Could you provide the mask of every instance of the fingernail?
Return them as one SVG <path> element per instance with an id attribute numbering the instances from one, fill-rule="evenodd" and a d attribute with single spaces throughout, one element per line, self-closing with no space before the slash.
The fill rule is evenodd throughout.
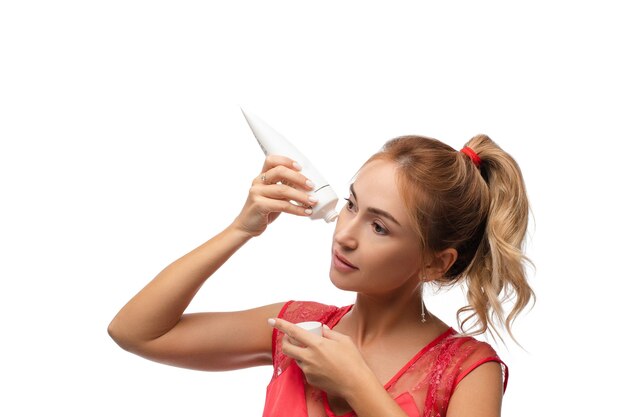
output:
<path id="1" fill-rule="evenodd" d="M 308 199 L 311 203 L 314 203 L 318 201 L 318 198 L 312 195 L 310 195 L 309 194 Z"/>
<path id="2" fill-rule="evenodd" d="M 276 322 L 276 320 L 272 318 L 269 318 L 268 320 L 268 324 L 273 327 L 274 327 L 274 326 Z"/>
<path id="3" fill-rule="evenodd" d="M 314 183 L 312 181 L 308 180 L 307 179 L 306 184 L 307 186 L 312 189 L 314 188 Z"/>
<path id="4" fill-rule="evenodd" d="M 293 165 L 293 166 L 296 170 L 300 171 L 302 168 L 298 163 L 294 161 L 292 165 Z"/>
<path id="5" fill-rule="evenodd" d="M 306 209 L 305 212 L 306 215 L 308 215 L 312 214 L 312 209 Z"/>

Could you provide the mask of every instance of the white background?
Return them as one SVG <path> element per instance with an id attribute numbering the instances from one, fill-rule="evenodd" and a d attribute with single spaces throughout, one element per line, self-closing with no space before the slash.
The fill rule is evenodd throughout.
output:
<path id="1" fill-rule="evenodd" d="M 511 343 L 495 346 L 512 370 L 503 415 L 616 415 L 624 366 L 618 338 L 623 328 L 623 222 L 625 111 L 624 16 L 615 2 L 456 2 L 278 1 L 178 2 L 128 1 L 3 1 L 0 5 L 0 202 L 1 415 L 188 416 L 261 416 L 270 367 L 223 373 L 203 373 L 159 365 L 122 351 L 107 335 L 106 326 L 122 305 L 165 266 L 218 232 L 235 217 L 264 158 L 238 108 L 245 105 L 296 144 L 316 164 L 342 197 L 359 165 L 388 139 L 406 133 L 436 137 L 458 149 L 475 133 L 486 133 L 517 159 L 525 175 L 534 215 L 527 251 L 537 267 L 529 279 L 537 294 L 537 306 L 518 320 L 515 330 L 526 351 Z M 236 310 L 289 299 L 315 300 L 340 306 L 351 303 L 355 294 L 337 291 L 328 280 L 331 225 L 283 215 L 263 236 L 249 243 L 204 286 L 189 310 Z M 454 292 L 427 296 L 428 307 L 451 324 L 463 298 Z"/>

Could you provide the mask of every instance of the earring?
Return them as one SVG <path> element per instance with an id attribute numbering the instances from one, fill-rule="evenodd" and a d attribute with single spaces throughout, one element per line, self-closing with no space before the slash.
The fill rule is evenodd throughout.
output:
<path id="1" fill-rule="evenodd" d="M 423 299 L 423 297 L 422 296 L 421 305 L 421 322 L 424 323 L 426 322 L 425 313 L 425 307 Z"/>

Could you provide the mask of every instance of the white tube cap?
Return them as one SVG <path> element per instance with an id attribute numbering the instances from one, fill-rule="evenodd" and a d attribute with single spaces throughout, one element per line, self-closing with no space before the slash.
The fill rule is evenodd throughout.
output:
<path id="1" fill-rule="evenodd" d="M 338 201 L 338 198 L 333 190 L 329 185 L 316 190 L 313 194 L 317 197 L 320 202 L 313 207 L 313 213 L 309 216 L 311 220 L 324 219 L 328 223 L 335 221 L 338 216 L 338 214 L 335 209 Z M 326 202 L 325 204 L 321 202 Z"/>
<path id="2" fill-rule="evenodd" d="M 321 322 L 313 321 L 306 321 L 308 322 L 304 322 L 296 323 L 296 325 L 308 331 L 308 332 L 322 336 L 322 326 L 323 326 Z"/>

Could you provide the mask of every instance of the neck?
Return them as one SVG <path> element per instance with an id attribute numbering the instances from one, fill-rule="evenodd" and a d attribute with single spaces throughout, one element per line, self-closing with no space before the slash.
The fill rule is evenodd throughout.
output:
<path id="1" fill-rule="evenodd" d="M 354 306 L 345 318 L 347 324 L 354 341 L 357 345 L 362 347 L 384 338 L 388 338 L 396 334 L 405 333 L 409 328 L 412 332 L 426 329 L 435 322 L 435 318 L 426 311 L 426 322 L 422 324 L 422 301 L 421 288 L 418 287 L 413 293 L 403 291 L 398 295 L 375 296 L 358 293 Z"/>

